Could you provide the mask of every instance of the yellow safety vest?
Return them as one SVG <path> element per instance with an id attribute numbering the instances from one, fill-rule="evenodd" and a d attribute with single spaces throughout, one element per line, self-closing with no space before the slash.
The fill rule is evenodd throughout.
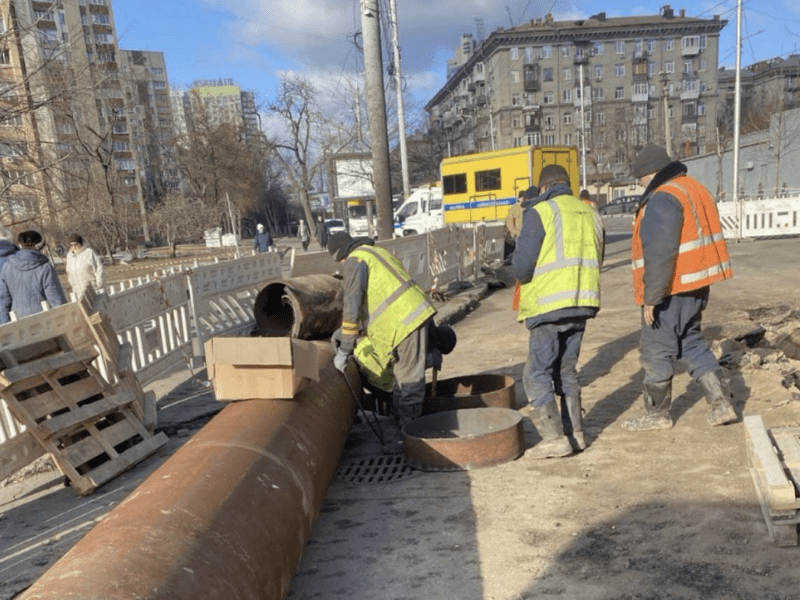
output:
<path id="1" fill-rule="evenodd" d="M 602 254 L 602 223 L 597 212 L 583 202 L 570 195 L 563 195 L 537 204 L 532 207 L 539 215 L 546 234 L 538 258 L 533 278 L 521 288 L 518 320 L 523 321 L 527 318 L 570 307 L 600 307 L 600 265 Z"/>
<path id="2" fill-rule="evenodd" d="M 381 247 L 371 246 L 359 246 L 347 257 L 366 263 L 368 270 L 368 285 L 362 304 L 362 313 L 359 317 L 360 321 L 366 325 L 366 333 L 379 356 L 387 356 L 411 333 L 436 313 L 433 305 L 419 286 L 415 283 L 399 261 L 389 252 Z M 359 324 L 342 323 L 342 333 L 348 333 Z"/>

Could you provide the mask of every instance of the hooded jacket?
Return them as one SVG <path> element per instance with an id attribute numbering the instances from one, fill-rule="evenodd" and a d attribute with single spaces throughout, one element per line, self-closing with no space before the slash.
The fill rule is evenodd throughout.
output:
<path id="1" fill-rule="evenodd" d="M 105 287 L 105 283 L 104 268 L 102 260 L 94 250 L 88 246 L 84 246 L 80 250 L 76 251 L 71 250 L 67 253 L 66 264 L 66 271 L 68 280 L 71 288 L 76 298 L 80 298 L 86 288 L 92 285 L 96 291 Z"/>
<path id="2" fill-rule="evenodd" d="M 19 250 L 17 246 L 8 240 L 0 239 L 0 272 L 2 269 L 2 267 L 5 263 L 8 257 L 14 254 Z"/>
<path id="3" fill-rule="evenodd" d="M 23 249 L 8 257 L 0 272 L 0 323 L 6 323 L 10 321 L 9 313 L 13 310 L 19 318 L 42 311 L 41 302 L 45 300 L 53 307 L 66 303 L 65 295 L 54 269 L 45 255 L 35 250 Z"/>

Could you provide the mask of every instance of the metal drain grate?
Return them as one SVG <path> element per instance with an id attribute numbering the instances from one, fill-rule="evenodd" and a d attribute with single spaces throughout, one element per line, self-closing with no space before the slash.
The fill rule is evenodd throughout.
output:
<path id="1" fill-rule="evenodd" d="M 382 483 L 389 483 L 410 477 L 418 473 L 409 467 L 404 454 L 398 455 L 388 455 L 355 457 L 341 464 L 337 471 L 337 479 L 342 482 L 359 484 Z"/>

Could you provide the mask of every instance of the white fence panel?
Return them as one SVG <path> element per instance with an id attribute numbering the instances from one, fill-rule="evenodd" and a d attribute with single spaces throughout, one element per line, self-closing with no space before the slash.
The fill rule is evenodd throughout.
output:
<path id="1" fill-rule="evenodd" d="M 445 288 L 449 283 L 462 279 L 459 237 L 460 227 L 449 227 L 428 233 L 428 257 L 432 279 L 430 288 L 434 289 Z"/>
<path id="2" fill-rule="evenodd" d="M 431 285 L 431 271 L 429 267 L 426 233 L 378 242 L 378 245 L 392 253 L 400 262 L 415 282 L 424 290 L 428 290 Z"/>
<path id="3" fill-rule="evenodd" d="M 800 234 L 800 198 L 779 198 L 762 200 L 750 200 L 739 202 L 725 202 L 717 204 L 723 228 L 723 233 L 726 238 L 733 239 L 741 236 L 746 238 L 769 237 Z M 741 221 L 741 233 L 738 227 Z"/>

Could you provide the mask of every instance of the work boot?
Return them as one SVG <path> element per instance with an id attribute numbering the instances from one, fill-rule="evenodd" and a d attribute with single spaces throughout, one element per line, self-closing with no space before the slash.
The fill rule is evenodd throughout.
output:
<path id="1" fill-rule="evenodd" d="M 728 388 L 722 369 L 717 370 L 705 373 L 697 379 L 704 391 L 707 401 L 710 405 L 711 409 L 709 413 L 708 420 L 711 426 L 718 426 L 730 423 L 736 422 L 738 417 L 731 403 L 732 396 Z"/>
<path id="2" fill-rule="evenodd" d="M 534 406 L 531 419 L 536 430 L 542 436 L 542 441 L 526 453 L 526 458 L 539 459 L 569 456 L 573 450 L 569 440 L 564 434 L 562 422 L 555 401 L 551 402 L 543 406 Z"/>
<path id="3" fill-rule="evenodd" d="M 672 428 L 673 424 L 670 413 L 671 397 L 671 380 L 655 383 L 644 383 L 643 390 L 645 413 L 641 416 L 622 422 L 622 429 L 630 431 L 640 431 L 663 430 Z"/>
<path id="4" fill-rule="evenodd" d="M 562 410 L 561 414 L 562 418 L 562 424 L 568 422 L 569 426 L 564 426 L 564 432 L 567 436 L 574 451 L 581 451 L 586 448 L 585 438 L 582 429 L 582 409 L 580 396 L 568 396 L 563 398 L 561 404 Z"/>

